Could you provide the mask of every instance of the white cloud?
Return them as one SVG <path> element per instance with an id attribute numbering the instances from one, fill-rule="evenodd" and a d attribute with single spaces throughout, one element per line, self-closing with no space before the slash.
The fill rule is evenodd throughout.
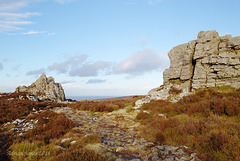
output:
<path id="1" fill-rule="evenodd" d="M 26 74 L 27 75 L 36 75 L 36 76 L 46 72 L 46 69 L 44 68 L 40 68 L 42 69 L 28 71 Z"/>
<path id="2" fill-rule="evenodd" d="M 64 61 L 59 63 L 57 62 L 53 63 L 53 64 L 48 66 L 47 69 L 51 71 L 56 71 L 59 73 L 67 73 L 71 76 L 87 77 L 90 76 L 96 76 L 98 75 L 100 71 L 104 71 L 108 69 L 109 68 L 111 64 L 110 62 L 102 61 L 98 61 L 90 63 L 91 62 L 87 62 L 88 55 L 84 54 L 80 55 L 78 55 L 71 57 Z"/>
<path id="3" fill-rule="evenodd" d="M 167 54 L 157 54 L 155 50 L 151 49 L 145 49 L 134 53 L 124 60 L 118 64 L 117 65 L 114 70 L 115 73 L 118 74 L 128 74 L 131 76 L 137 75 L 141 75 L 148 72 L 155 70 L 162 70 L 166 68 L 168 66 L 169 62 Z"/>
<path id="4" fill-rule="evenodd" d="M 106 82 L 106 80 L 100 79 L 92 79 L 88 80 L 87 84 L 91 84 L 104 83 Z"/>
<path id="5" fill-rule="evenodd" d="M 76 68 L 72 68 L 69 73 L 70 76 L 76 76 L 83 77 L 96 76 L 98 75 L 100 71 L 104 71 L 107 70 L 108 67 L 110 67 L 111 63 L 103 61 L 99 61 L 92 63 L 88 63 L 84 64 L 81 66 Z"/>
<path id="6" fill-rule="evenodd" d="M 70 68 L 72 67 L 75 68 L 82 64 L 83 62 L 87 60 L 88 56 L 89 55 L 83 54 L 79 55 L 78 55 L 71 57 L 64 61 L 60 63 L 53 63 L 52 65 L 48 66 L 48 70 L 55 71 L 57 71 L 59 73 L 66 73 L 69 69 Z"/>

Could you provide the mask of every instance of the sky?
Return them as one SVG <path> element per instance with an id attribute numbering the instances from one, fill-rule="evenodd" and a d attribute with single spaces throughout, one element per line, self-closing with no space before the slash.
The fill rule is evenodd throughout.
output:
<path id="1" fill-rule="evenodd" d="M 197 39 L 198 31 L 215 30 L 221 35 L 232 34 L 232 36 L 240 36 L 239 8 L 240 4 L 240 0 L 0 0 L 0 92 L 14 92 L 16 87 L 20 85 L 29 85 L 35 81 L 42 73 L 55 78 L 55 81 L 61 83 L 65 91 L 66 97 L 77 96 L 111 96 L 144 95 L 153 88 L 160 86 L 163 82 L 162 74 L 165 69 L 169 67 L 169 63 L 168 52 L 175 46 Z"/>

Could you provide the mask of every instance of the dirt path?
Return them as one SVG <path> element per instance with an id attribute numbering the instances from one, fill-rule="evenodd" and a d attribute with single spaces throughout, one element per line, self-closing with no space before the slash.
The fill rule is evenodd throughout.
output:
<path id="1" fill-rule="evenodd" d="M 149 161 L 147 160 L 155 161 L 162 160 L 169 161 L 178 160 L 185 161 L 183 160 L 191 161 L 198 160 L 195 153 L 191 153 L 191 154 L 184 152 L 186 147 L 177 147 L 166 145 L 157 145 L 152 142 L 150 142 L 143 138 L 139 137 L 138 132 L 140 125 L 138 122 L 134 121 L 137 111 L 130 114 L 126 113 L 126 109 L 123 109 L 109 113 L 103 114 L 86 112 L 84 111 L 76 111 L 70 108 L 66 107 L 64 108 L 54 108 L 53 110 L 58 113 L 63 113 L 69 118 L 76 124 L 75 128 L 85 132 L 89 134 L 98 134 L 102 140 L 102 144 L 93 145 L 89 145 L 89 148 L 103 155 L 110 160 L 114 160 L 119 161 L 123 160 L 142 161 Z"/>

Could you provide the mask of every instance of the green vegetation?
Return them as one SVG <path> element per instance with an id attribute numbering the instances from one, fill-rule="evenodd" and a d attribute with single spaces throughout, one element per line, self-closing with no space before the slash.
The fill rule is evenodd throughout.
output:
<path id="1" fill-rule="evenodd" d="M 149 114 L 141 112 L 137 115 L 136 119 L 140 121 L 145 127 L 142 132 L 142 136 L 143 136 L 153 141 L 163 144 L 176 145 L 184 145 L 188 146 L 190 150 L 195 151 L 199 154 L 199 158 L 209 160 L 240 160 L 240 90 L 232 90 L 228 93 L 224 93 L 216 92 L 220 89 L 206 89 L 185 97 L 176 103 L 160 100 L 153 100 L 149 103 L 145 104 L 140 109 L 149 111 Z M 162 117 L 157 114 L 165 114 L 167 118 Z"/>

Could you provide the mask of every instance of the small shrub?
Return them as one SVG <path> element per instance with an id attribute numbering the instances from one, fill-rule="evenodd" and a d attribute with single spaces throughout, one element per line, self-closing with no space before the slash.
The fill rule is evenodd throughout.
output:
<path id="1" fill-rule="evenodd" d="M 143 112 L 142 111 L 138 113 L 136 117 L 136 120 L 146 120 L 150 119 L 151 115 L 149 113 Z"/>
<path id="2" fill-rule="evenodd" d="M 162 131 L 158 131 L 155 135 L 155 142 L 159 144 L 163 144 L 165 140 L 164 136 Z"/>
<path id="3" fill-rule="evenodd" d="M 204 133 L 204 131 L 206 128 L 205 122 L 204 122 L 200 120 L 197 120 L 191 119 L 187 121 L 184 126 L 184 130 L 191 135 L 196 136 L 198 136 Z"/>
<path id="4" fill-rule="evenodd" d="M 178 89 L 172 86 L 171 86 L 168 93 L 170 94 L 177 95 L 181 93 L 182 93 L 182 89 Z"/>

